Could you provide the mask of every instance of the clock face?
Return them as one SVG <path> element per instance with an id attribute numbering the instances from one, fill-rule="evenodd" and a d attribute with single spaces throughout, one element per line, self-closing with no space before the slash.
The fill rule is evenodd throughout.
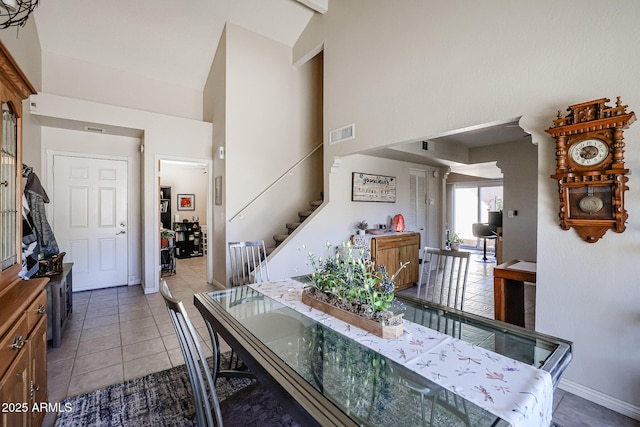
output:
<path id="1" fill-rule="evenodd" d="M 577 165 L 584 166 L 594 166 L 599 164 L 605 160 L 609 153 L 609 147 L 605 142 L 599 139 L 587 139 L 574 143 L 569 150 L 569 156 Z"/>

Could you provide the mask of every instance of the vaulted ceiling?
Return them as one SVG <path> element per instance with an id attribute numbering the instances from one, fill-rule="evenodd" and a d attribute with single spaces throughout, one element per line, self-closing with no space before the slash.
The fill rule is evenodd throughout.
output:
<path id="1" fill-rule="evenodd" d="M 165 0 L 110 0 L 106 1 L 84 0 L 69 0 L 59 1 L 43 0 L 34 13 L 41 46 L 43 52 L 141 75 L 156 80 L 200 90 L 204 87 L 225 23 L 230 22 L 289 46 L 293 45 L 315 12 L 306 4 L 317 9 L 328 0 L 191 0 L 180 2 Z"/>
<path id="2" fill-rule="evenodd" d="M 159 81 L 198 90 L 203 90 L 225 23 L 232 23 L 291 47 L 295 43 L 314 13 L 324 13 L 328 7 L 328 0 L 190 0 L 176 3 L 168 0 L 65 0 L 61 1 L 43 0 L 33 14 L 37 27 L 41 48 L 44 53 L 128 72 Z M 493 125 L 484 125 L 435 138 L 432 142 L 452 144 L 466 149 L 522 139 L 528 135 L 514 122 Z M 375 156 L 435 165 L 448 165 L 453 169 L 470 170 L 474 175 L 495 178 L 501 175 L 494 164 L 469 166 L 430 157 L 422 148 L 422 141 L 418 141 L 398 147 L 383 149 L 368 153 Z"/>

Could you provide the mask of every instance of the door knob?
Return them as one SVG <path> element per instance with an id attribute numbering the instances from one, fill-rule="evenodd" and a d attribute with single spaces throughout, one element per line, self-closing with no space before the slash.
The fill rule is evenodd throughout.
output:
<path id="1" fill-rule="evenodd" d="M 117 233 L 116 234 L 116 235 L 125 234 L 126 232 L 125 230 L 121 230 Z"/>

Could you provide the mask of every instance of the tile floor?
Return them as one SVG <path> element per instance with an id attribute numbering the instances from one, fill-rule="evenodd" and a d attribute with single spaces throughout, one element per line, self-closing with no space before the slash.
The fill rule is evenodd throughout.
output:
<path id="1" fill-rule="evenodd" d="M 132 286 L 73 293 L 73 312 L 64 331 L 61 347 L 48 349 L 48 392 L 50 402 L 57 402 L 67 397 L 81 394 L 184 363 L 178 341 L 163 300 L 159 293 L 144 295 L 139 286 Z M 165 277 L 175 297 L 183 300 L 194 324 L 206 344 L 210 342 L 203 319 L 193 304 L 193 293 L 214 290 L 206 281 L 206 266 L 204 258 L 178 260 L 177 275 Z M 55 415 L 49 413 L 43 425 L 48 426 L 55 424 Z"/>
<path id="2" fill-rule="evenodd" d="M 179 365 L 183 362 L 177 339 L 160 294 L 143 295 L 140 286 L 134 286 L 73 293 L 73 312 L 63 334 L 62 345 L 58 348 L 50 348 L 48 352 L 48 374 L 49 400 L 55 403 L 67 397 L 91 391 L 126 380 Z M 623 416 L 579 397 L 557 389 L 554 398 L 554 420 L 564 427 L 583 426 L 640 426 L 640 422 Z M 206 267 L 204 257 L 178 260 L 177 275 L 165 277 L 176 298 L 182 298 L 200 335 L 208 342 L 208 333 L 200 315 L 193 305 L 193 294 L 214 289 L 206 281 Z M 465 309 L 484 316 L 493 317 L 493 265 L 477 262 L 480 256 L 474 255 L 469 274 Z M 531 286 L 526 289 L 527 327 L 533 328 L 535 316 L 535 287 Z M 49 413 L 45 419 L 44 426 L 52 426 L 55 421 L 55 414 Z"/>

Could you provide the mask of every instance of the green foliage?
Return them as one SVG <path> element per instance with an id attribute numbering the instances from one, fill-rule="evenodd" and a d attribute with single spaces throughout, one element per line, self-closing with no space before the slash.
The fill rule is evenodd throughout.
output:
<path id="1" fill-rule="evenodd" d="M 447 241 L 447 244 L 454 243 L 464 243 L 464 240 L 460 237 L 458 233 L 454 232 L 450 232 L 449 237 Z"/>
<path id="2" fill-rule="evenodd" d="M 315 288 L 320 292 L 336 296 L 339 300 L 348 301 L 356 304 L 368 306 L 373 312 L 381 312 L 387 310 L 394 298 L 395 284 L 394 279 L 398 274 L 408 263 L 403 263 L 393 275 L 389 276 L 383 264 L 376 268 L 373 261 L 364 259 L 364 250 L 360 250 L 358 257 L 353 255 L 353 245 L 349 242 L 343 242 L 341 248 L 337 248 L 334 256 L 329 255 L 323 262 L 322 257 L 316 257 L 309 251 L 308 257 L 313 270 L 311 274 L 311 280 Z M 331 244 L 327 241 L 327 251 L 331 253 Z"/>
<path id="3" fill-rule="evenodd" d="M 174 231 L 167 229 L 161 229 L 161 231 L 160 235 L 162 239 L 166 239 L 174 237 L 175 233 Z"/>

